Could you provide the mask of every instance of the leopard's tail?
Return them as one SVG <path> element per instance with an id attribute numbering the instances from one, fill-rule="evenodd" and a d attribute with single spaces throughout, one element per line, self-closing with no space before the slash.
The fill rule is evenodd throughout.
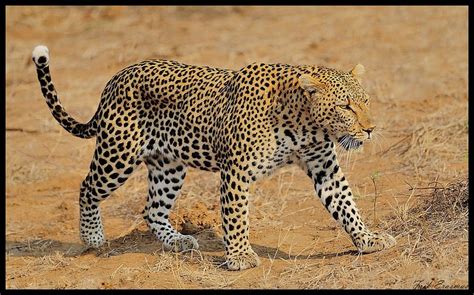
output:
<path id="1" fill-rule="evenodd" d="M 51 78 L 49 67 L 49 52 L 48 47 L 41 45 L 35 47 L 32 53 L 32 58 L 36 66 L 37 74 L 43 95 L 50 110 L 53 116 L 62 127 L 75 136 L 83 138 L 90 138 L 95 136 L 97 131 L 97 112 L 88 123 L 84 124 L 77 121 L 66 112 L 59 99 Z"/>

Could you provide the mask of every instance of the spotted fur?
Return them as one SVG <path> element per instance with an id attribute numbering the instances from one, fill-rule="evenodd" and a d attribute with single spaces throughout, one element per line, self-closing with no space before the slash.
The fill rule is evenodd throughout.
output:
<path id="1" fill-rule="evenodd" d="M 347 149 L 360 147 L 375 127 L 368 116 L 369 97 L 358 81 L 364 70 L 359 64 L 350 73 L 319 66 L 295 66 L 283 64 L 253 63 L 237 71 L 200 66 L 194 66 L 166 60 L 148 60 L 130 66 L 117 73 L 106 85 L 96 113 L 87 124 L 79 123 L 64 110 L 52 82 L 49 67 L 49 51 L 45 46 L 38 46 L 33 53 L 41 89 L 54 118 L 69 132 L 76 136 L 84 138 L 96 137 L 96 147 L 90 169 L 80 187 L 80 235 L 83 242 L 91 247 L 99 247 L 105 242 L 99 204 L 124 183 L 141 162 L 147 166 L 149 187 L 144 216 L 151 230 L 166 247 L 176 251 L 181 251 L 199 248 L 195 237 L 178 233 L 168 221 L 169 212 L 178 196 L 186 174 L 187 167 L 219 172 L 221 177 L 220 192 L 221 213 L 227 263 L 229 270 L 240 270 L 257 266 L 260 260 L 249 244 L 249 184 L 285 164 L 296 163 L 312 178 L 317 195 L 334 219 L 338 221 L 349 235 L 360 252 L 371 252 L 394 246 L 395 239 L 387 234 L 373 233 L 364 225 L 354 202 L 350 187 L 338 163 L 335 146 L 338 142 Z"/>

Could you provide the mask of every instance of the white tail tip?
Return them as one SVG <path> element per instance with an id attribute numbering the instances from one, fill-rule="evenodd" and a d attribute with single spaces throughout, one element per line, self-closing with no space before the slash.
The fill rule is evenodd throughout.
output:
<path id="1" fill-rule="evenodd" d="M 36 66 L 41 67 L 47 66 L 49 63 L 49 51 L 47 47 L 43 45 L 39 45 L 35 47 L 32 53 L 32 58 L 36 65 Z"/>

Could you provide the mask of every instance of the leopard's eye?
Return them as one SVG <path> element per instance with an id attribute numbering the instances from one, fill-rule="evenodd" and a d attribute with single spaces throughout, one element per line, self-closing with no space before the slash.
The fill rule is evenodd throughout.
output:
<path id="1" fill-rule="evenodd" d="M 343 109 L 350 110 L 351 109 L 350 104 L 340 104 L 342 105 L 338 105 L 336 106 Z"/>

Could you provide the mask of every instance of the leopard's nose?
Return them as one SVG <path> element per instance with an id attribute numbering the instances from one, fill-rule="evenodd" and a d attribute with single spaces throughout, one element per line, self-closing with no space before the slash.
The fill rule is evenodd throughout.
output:
<path id="1" fill-rule="evenodd" d="M 369 139 L 371 139 L 371 134 L 375 128 L 376 127 L 375 125 L 364 129 L 362 130 L 367 133 L 368 140 Z"/>

